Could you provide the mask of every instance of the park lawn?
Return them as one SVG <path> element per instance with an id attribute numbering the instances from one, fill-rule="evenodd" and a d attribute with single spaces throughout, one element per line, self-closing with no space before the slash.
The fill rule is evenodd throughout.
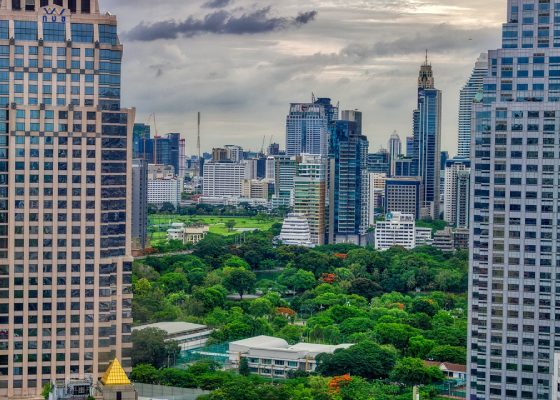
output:
<path id="1" fill-rule="evenodd" d="M 243 229 L 251 230 L 255 229 L 265 231 L 270 229 L 273 225 L 281 220 L 273 218 L 261 219 L 254 217 L 237 217 L 215 216 L 207 216 L 167 215 L 160 215 L 154 214 L 149 216 L 149 232 L 153 232 L 151 240 L 152 245 L 166 239 L 166 231 L 172 223 L 182 222 L 187 223 L 197 222 L 204 225 L 209 225 L 211 233 L 226 236 L 238 234 Z M 229 231 L 225 222 L 229 220 L 235 220 L 235 225 L 233 231 Z"/>

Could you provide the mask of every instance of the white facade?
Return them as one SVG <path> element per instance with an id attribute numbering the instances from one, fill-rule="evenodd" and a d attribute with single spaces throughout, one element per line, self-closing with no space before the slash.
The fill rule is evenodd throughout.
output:
<path id="1" fill-rule="evenodd" d="M 487 53 L 483 53 L 479 57 L 475 64 L 473 71 L 468 81 L 460 92 L 459 117 L 459 136 L 458 157 L 465 158 L 470 158 L 471 142 L 472 109 L 473 101 L 478 93 L 482 91 L 483 87 L 483 80 L 488 71 L 488 57 Z"/>
<path id="2" fill-rule="evenodd" d="M 243 160 L 243 148 L 239 146 L 235 145 L 225 145 L 224 147 L 226 151 L 227 155 L 227 159 L 234 162 L 239 162 Z"/>
<path id="3" fill-rule="evenodd" d="M 395 176 L 396 168 L 396 162 L 399 158 L 402 153 L 402 144 L 401 140 L 399 136 L 395 131 L 391 136 L 388 143 L 388 147 L 390 160 L 390 165 L 389 176 Z"/>
<path id="4" fill-rule="evenodd" d="M 446 167 L 445 174 L 444 207 L 444 220 L 453 226 L 462 227 L 468 227 L 470 184 L 470 170 L 464 161 L 459 160 L 455 163 L 451 159 Z"/>
<path id="5" fill-rule="evenodd" d="M 277 239 L 286 245 L 302 246 L 307 247 L 313 247 L 314 245 L 311 239 L 311 233 L 308 221 L 303 215 L 295 214 L 289 214 L 284 220 L 280 236 Z"/>
<path id="6" fill-rule="evenodd" d="M 205 238 L 209 231 L 209 226 L 187 226 L 183 223 L 174 223 L 171 228 L 167 230 L 167 238 L 169 241 L 176 240 L 180 241 L 184 244 L 196 244 Z"/>
<path id="7" fill-rule="evenodd" d="M 181 181 L 176 178 L 170 178 L 168 179 L 148 179 L 148 204 L 161 205 L 164 203 L 172 203 L 176 208 L 179 204 L 181 197 Z"/>
<path id="8" fill-rule="evenodd" d="M 204 347 L 214 329 L 202 325 L 184 322 L 161 322 L 152 324 L 139 326 L 132 328 L 133 331 L 137 331 L 149 328 L 155 328 L 165 331 L 167 335 L 165 340 L 173 340 L 178 343 L 182 351 L 190 350 Z"/>
<path id="9" fill-rule="evenodd" d="M 369 195 L 368 199 L 369 219 L 369 225 L 372 226 L 375 224 L 375 208 L 381 208 L 384 206 L 385 188 L 385 183 L 387 176 L 385 173 L 369 173 Z"/>
<path id="10" fill-rule="evenodd" d="M 415 230 L 415 241 L 416 241 L 415 245 L 418 246 L 431 246 L 433 243 L 433 233 L 431 228 L 416 227 Z"/>
<path id="11" fill-rule="evenodd" d="M 283 339 L 266 336 L 258 336 L 252 338 L 231 342 L 229 346 L 229 357 L 231 365 L 235 368 L 239 367 L 241 358 L 246 358 L 248 362 L 251 372 L 261 376 L 282 379 L 287 378 L 290 371 L 302 371 L 311 373 L 316 370 L 316 356 L 322 353 L 327 353 L 331 354 L 338 349 L 347 349 L 353 344 L 329 345 L 301 343 L 291 346 Z"/>
<path id="12" fill-rule="evenodd" d="M 413 214 L 402 214 L 397 212 L 388 214 L 387 213 L 386 220 L 377 222 L 375 226 L 375 248 L 378 250 L 389 250 L 391 247 L 400 246 L 410 250 L 416 246 L 415 227 L 415 219 Z"/>
<path id="13" fill-rule="evenodd" d="M 247 178 L 247 163 L 221 162 L 210 162 L 205 164 L 204 168 L 203 185 L 203 198 L 217 198 L 238 197 L 242 196 L 242 181 Z"/>

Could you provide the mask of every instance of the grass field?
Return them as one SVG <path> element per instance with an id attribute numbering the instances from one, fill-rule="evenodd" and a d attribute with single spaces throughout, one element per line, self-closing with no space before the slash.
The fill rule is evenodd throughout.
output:
<path id="1" fill-rule="evenodd" d="M 272 218 L 268 218 L 264 219 L 260 217 L 237 217 L 205 216 L 164 215 L 149 215 L 148 234 L 151 235 L 151 244 L 161 243 L 166 241 L 166 232 L 172 223 L 183 222 L 187 224 L 198 223 L 204 225 L 209 225 L 211 233 L 227 236 L 248 230 L 261 230 L 265 231 L 271 228 L 274 223 L 282 221 Z M 235 225 L 232 231 L 227 230 L 226 223 L 229 220 L 235 220 Z"/>

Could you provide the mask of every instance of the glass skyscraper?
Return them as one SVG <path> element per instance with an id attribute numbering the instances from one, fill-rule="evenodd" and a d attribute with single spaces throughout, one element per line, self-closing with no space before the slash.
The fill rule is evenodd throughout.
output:
<path id="1" fill-rule="evenodd" d="M 560 0 L 508 0 L 507 22 L 503 26 L 503 48 L 489 52 L 489 71 L 484 80 L 483 97 L 474 107 L 472 170 L 469 311 L 468 393 L 470 399 L 551 399 L 552 392 L 557 392 L 556 371 L 554 367 L 555 353 L 560 352 L 560 238 L 558 230 L 559 217 L 560 127 Z"/>
<path id="2" fill-rule="evenodd" d="M 43 385 L 70 377 L 91 377 L 94 383 L 116 356 L 126 368 L 130 367 L 132 304 L 132 264 L 130 236 L 130 214 L 132 129 L 134 109 L 121 109 L 121 61 L 123 49 L 117 36 L 117 21 L 115 16 L 100 13 L 97 0 L 2 0 L 0 7 L 0 399 L 37 398 Z"/>
<path id="3" fill-rule="evenodd" d="M 338 116 L 339 112 L 338 107 L 331 104 L 331 99 L 325 98 L 313 99 L 313 103 L 292 103 L 286 121 L 286 156 L 297 156 L 301 154 L 307 154 L 327 156 L 328 152 L 329 134 L 329 126 L 332 121 L 338 120 Z"/>
<path id="4" fill-rule="evenodd" d="M 415 176 L 421 177 L 424 189 L 421 201 L 421 210 L 422 216 L 429 216 L 434 219 L 439 219 L 440 191 L 441 126 L 442 92 L 435 88 L 432 68 L 427 59 L 421 67 L 418 82 L 418 105 L 413 114 L 414 154 L 413 172 Z"/>
<path id="5" fill-rule="evenodd" d="M 483 80 L 488 70 L 488 57 L 486 53 L 482 53 L 479 57 L 476 62 L 470 78 L 460 92 L 458 137 L 458 158 L 470 158 L 471 142 L 472 108 L 473 102 L 477 94 L 483 91 Z"/>

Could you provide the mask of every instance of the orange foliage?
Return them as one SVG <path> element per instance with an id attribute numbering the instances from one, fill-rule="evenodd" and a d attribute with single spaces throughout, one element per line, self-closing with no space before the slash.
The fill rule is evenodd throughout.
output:
<path id="1" fill-rule="evenodd" d="M 346 385 L 352 381 L 352 379 L 349 374 L 344 374 L 346 375 L 333 377 L 329 382 L 328 385 L 329 391 L 338 393 L 339 392 L 341 387 Z"/>
<path id="2" fill-rule="evenodd" d="M 324 282 L 329 284 L 333 284 L 336 280 L 336 275 L 331 273 L 324 273 L 322 276 L 323 283 Z"/>
<path id="3" fill-rule="evenodd" d="M 282 315 L 286 317 L 294 317 L 296 314 L 297 313 L 293 310 L 289 308 L 285 307 L 279 307 L 276 309 L 276 313 Z"/>
<path id="4" fill-rule="evenodd" d="M 341 260 L 345 260 L 347 258 L 347 254 L 339 253 L 333 255 L 336 256 L 334 257 L 341 259 Z"/>

